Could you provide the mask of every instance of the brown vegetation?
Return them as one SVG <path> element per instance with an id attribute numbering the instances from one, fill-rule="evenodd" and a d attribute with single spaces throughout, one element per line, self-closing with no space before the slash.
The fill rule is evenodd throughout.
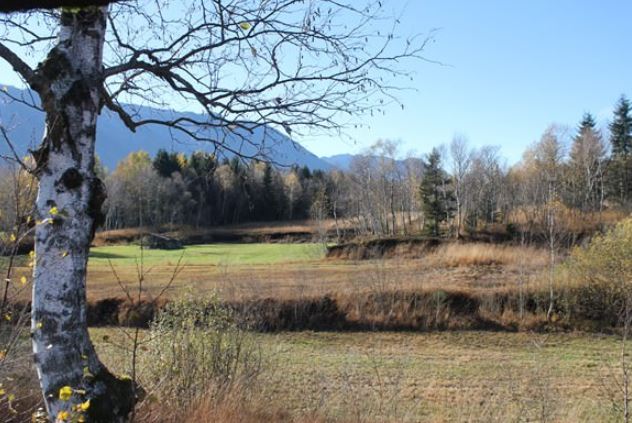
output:
<path id="1" fill-rule="evenodd" d="M 422 238 L 418 239 L 383 239 L 360 242 L 349 243 L 328 247 L 327 258 L 358 260 L 390 258 L 405 259 L 420 259 L 425 267 L 448 267 L 471 266 L 509 265 L 524 265 L 528 262 L 530 266 L 539 266 L 546 264 L 546 252 L 537 248 L 512 245 L 502 245 L 478 242 L 469 242 L 443 241 L 431 238 Z"/>
<path id="2" fill-rule="evenodd" d="M 188 245 L 221 242 L 237 242 L 241 243 L 260 242 L 292 242 L 309 241 L 319 236 L 318 232 L 322 226 L 330 234 L 335 233 L 335 224 L 332 219 L 324 222 L 316 222 L 308 220 L 301 221 L 280 222 L 258 222 L 207 228 L 197 228 L 185 226 L 154 228 L 132 228 L 103 231 L 96 234 L 93 242 L 93 246 L 116 245 L 137 242 L 147 233 L 156 232 L 179 240 Z M 343 229 L 350 225 L 344 224 Z"/>
<path id="3" fill-rule="evenodd" d="M 547 320 L 548 295 L 546 290 L 529 290 L 522 293 L 515 290 L 462 291 L 456 290 L 397 291 L 367 292 L 352 294 L 332 294 L 319 297 L 297 299 L 285 298 L 261 298 L 227 303 L 243 326 L 256 331 L 267 332 L 313 330 L 320 331 L 390 331 L 487 330 L 526 331 L 560 330 L 611 331 L 615 329 L 619 316 L 610 303 L 611 297 L 590 295 L 590 288 L 577 287 L 561 290 L 555 305 L 555 316 L 552 322 Z M 91 302 L 88 307 L 89 321 L 92 326 L 107 326 L 116 325 L 146 328 L 160 309 L 166 305 L 165 301 L 155 302 L 148 300 L 132 303 L 122 298 L 110 298 Z"/>

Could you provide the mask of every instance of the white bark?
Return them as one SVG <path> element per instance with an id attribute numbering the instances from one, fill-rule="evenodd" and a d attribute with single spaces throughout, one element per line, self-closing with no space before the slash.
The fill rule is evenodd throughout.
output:
<path id="1" fill-rule="evenodd" d="M 94 156 L 96 125 L 99 109 L 103 46 L 106 23 L 107 7 L 83 9 L 80 13 L 62 13 L 59 42 L 37 70 L 49 82 L 40 94 L 46 114 L 46 129 L 41 147 L 34 155 L 38 166 L 39 190 L 36 206 L 40 221 L 36 229 L 34 278 L 32 312 L 33 351 L 39 378 L 49 415 L 55 420 L 62 410 L 76 416 L 72 406 L 90 400 L 90 407 L 84 414 L 86 421 L 125 421 L 129 406 L 132 402 L 131 389 L 125 390 L 123 386 L 132 384 L 115 379 L 100 362 L 90 341 L 87 329 L 86 302 L 86 271 L 90 243 L 103 198 L 101 184 L 94 174 Z M 70 400 L 60 400 L 59 390 L 67 385 L 74 390 Z"/>

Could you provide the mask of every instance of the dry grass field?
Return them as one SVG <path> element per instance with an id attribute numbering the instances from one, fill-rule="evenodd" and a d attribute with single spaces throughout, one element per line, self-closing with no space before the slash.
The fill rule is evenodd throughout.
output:
<path id="1" fill-rule="evenodd" d="M 246 407 L 260 411 L 284 410 L 288 421 L 375 422 L 598 422 L 617 421 L 616 407 L 621 403 L 622 394 L 616 390 L 620 375 L 618 364 L 619 340 L 615 337 L 581 334 L 542 334 L 459 331 L 436 333 L 356 333 L 308 332 L 255 335 L 265 356 L 265 369 Z M 121 346 L 127 338 L 116 329 L 94 329 L 92 334 L 105 360 L 120 373 L 129 372 L 129 359 L 121 359 Z"/>
<path id="2" fill-rule="evenodd" d="M 419 259 L 362 260 L 357 261 L 326 259 L 322 244 L 222 244 L 224 245 L 192 246 L 182 251 L 144 251 L 145 287 L 148 294 L 158 294 L 178 272 L 168 293 L 174 295 L 187 290 L 202 292 L 218 291 L 221 297 L 229 301 L 260 297 L 293 298 L 313 297 L 329 294 L 368 292 L 382 292 L 392 290 L 467 290 L 514 289 L 520 284 L 535 284 L 536 274 L 546 266 L 546 252 L 529 248 L 477 244 L 447 245 Z M 117 246 L 93 248 L 89 271 L 88 284 L 89 298 L 95 299 L 119 296 L 123 294 L 114 272 L 125 285 L 132 289 L 137 285 L 140 252 L 137 247 Z"/>
<path id="3" fill-rule="evenodd" d="M 90 300 L 125 296 L 121 284 L 132 291 L 138 287 L 139 269 L 144 273 L 143 290 L 149 296 L 156 295 L 166 287 L 169 296 L 192 290 L 202 293 L 218 292 L 222 298 L 228 301 L 267 297 L 284 298 L 304 298 L 326 295 L 366 293 L 399 290 L 426 291 L 439 289 L 475 292 L 494 290 L 512 290 L 520 286 L 537 286 L 540 271 L 546 267 L 547 255 L 545 251 L 532 248 L 478 243 L 443 245 L 419 258 L 400 258 L 365 260 L 343 260 L 326 258 L 324 245 L 317 243 L 257 243 L 251 244 L 216 244 L 188 246 L 179 251 L 146 250 L 141 254 L 140 248 L 132 245 L 93 247 L 89 265 L 88 294 Z M 17 276 L 29 276 L 31 270 L 26 257 L 21 257 L 15 270 Z M 26 298 L 30 292 L 25 288 L 22 297 Z"/>
<path id="4" fill-rule="evenodd" d="M 540 422 L 618 421 L 621 398 L 620 340 L 617 336 L 583 332 L 531 331 L 537 324 L 513 325 L 517 320 L 542 319 L 541 312 L 517 319 L 515 308 L 502 302 L 526 292 L 546 292 L 548 256 L 544 249 L 483 243 L 444 243 L 427 250 L 399 252 L 395 257 L 364 260 L 328 258 L 323 243 L 285 243 L 215 244 L 189 246 L 177 251 L 142 250 L 133 245 L 105 245 L 93 248 L 89 269 L 88 294 L 91 301 L 125 297 L 125 291 L 136 292 L 142 274 L 142 298 L 152 299 L 164 290 L 164 298 L 173 299 L 192 294 L 197 298 L 216 296 L 226 303 L 251 304 L 248 316 L 275 312 L 271 325 L 251 334 L 263 356 L 262 374 L 244 397 L 219 404 L 203 403 L 179 417 L 178 421 L 269 422 L 304 423 L 345 422 Z M 131 373 L 130 328 L 95 327 L 90 331 L 101 356 L 119 375 Z M 23 406 L 36 404 L 39 396 L 33 372 L 26 359 L 20 359 L 11 380 L 20 380 Z M 343 331 L 310 331 L 309 319 L 314 316 L 328 320 L 344 319 Z M 143 382 L 143 360 L 155 359 L 140 348 L 138 379 Z M 28 274 L 27 258 L 22 258 L 16 275 Z M 293 326 L 294 320 L 306 320 L 306 325 Z M 503 330 L 459 330 L 480 327 Z M 19 357 L 28 357 L 27 344 Z"/>
<path id="5" fill-rule="evenodd" d="M 483 422 L 613 422 L 621 420 L 621 394 L 620 342 L 617 337 L 580 333 L 545 334 L 467 331 L 428 333 L 400 332 L 287 332 L 253 335 L 263 358 L 262 372 L 246 396 L 216 404 L 203 404 L 179 415 L 178 422 L 265 423 L 308 423 Z M 100 355 L 107 365 L 118 374 L 131 374 L 131 337 L 120 328 L 93 328 L 91 334 Z M 11 380 L 19 381 L 16 408 L 35 408 L 40 401 L 36 377 L 29 364 L 27 342 Z M 143 384 L 145 360 L 154 359 L 141 348 L 139 352 L 138 379 Z M 149 393 L 144 408 L 160 407 Z M 22 421 L 7 414 L 8 421 Z"/>
<path id="6" fill-rule="evenodd" d="M 93 324 L 146 324 L 163 301 L 194 292 L 200 298 L 216 295 L 224 302 L 234 304 L 252 326 L 262 330 L 343 329 L 477 329 L 498 327 L 532 329 L 543 325 L 542 306 L 539 302 L 546 290 L 547 253 L 543 250 L 526 247 L 480 243 L 446 243 L 429 249 L 400 251 L 394 257 L 358 260 L 325 257 L 325 245 L 316 243 L 276 243 L 232 244 L 187 245 L 182 251 L 143 250 L 133 245 L 93 247 L 88 276 L 88 299 L 95 307 Z M 516 316 L 516 299 L 530 292 L 537 297 L 531 304 L 528 315 Z M 136 300 L 139 287 L 144 302 L 150 305 L 130 312 L 121 302 L 129 295 Z M 29 271 L 24 259 L 15 274 L 27 276 Z M 28 286 L 20 294 L 25 302 L 28 298 Z"/>

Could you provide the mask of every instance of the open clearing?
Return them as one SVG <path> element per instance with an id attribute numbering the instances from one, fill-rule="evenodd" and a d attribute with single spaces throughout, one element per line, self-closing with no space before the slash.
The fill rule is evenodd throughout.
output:
<path id="1" fill-rule="evenodd" d="M 618 371 L 617 362 L 619 346 L 616 338 L 585 334 L 540 334 L 480 332 L 406 333 L 327 333 L 302 332 L 256 335 L 268 363 L 257 393 L 260 401 L 300 414 L 313 414 L 350 421 L 433 422 L 470 421 L 476 422 L 539 421 L 573 422 L 580 421 L 614 421 L 613 402 L 618 400 L 616 389 Z M 92 329 L 92 335 L 103 358 L 119 372 L 130 372 L 121 358 L 121 349 L 113 344 L 126 341 L 119 329 Z M 102 341 L 104 334 L 109 336 L 109 342 Z"/>
<path id="2" fill-rule="evenodd" d="M 416 259 L 350 260 L 326 259 L 324 245 L 315 243 L 290 244 L 286 243 L 269 244 L 213 244 L 190 246 L 174 251 L 144 250 L 142 262 L 145 272 L 144 289 L 150 296 L 160 292 L 173 277 L 175 270 L 179 271 L 168 291 L 168 295 L 175 296 L 182 292 L 193 290 L 202 293 L 218 292 L 221 297 L 227 300 L 268 297 L 283 298 L 299 298 L 319 296 L 326 294 L 351 294 L 361 292 L 379 292 L 398 289 L 421 290 L 444 289 L 489 290 L 515 289 L 520 284 L 535 283 L 535 277 L 543 267 L 539 259 L 533 259 L 534 252 L 529 250 L 523 255 L 517 246 L 517 253 L 505 259 L 506 263 L 483 264 L 471 263 L 460 258 L 459 254 L 467 254 L 469 258 L 479 251 L 472 252 L 465 246 L 459 251 L 452 249 Z M 137 286 L 140 249 L 136 246 L 106 246 L 93 249 L 89 266 L 88 295 L 92 299 L 123 296 L 123 292 L 113 272 L 113 267 L 120 281 L 131 289 Z M 176 269 L 181 256 L 182 266 Z"/>
<path id="3" fill-rule="evenodd" d="M 141 254 L 141 247 L 133 245 L 96 247 L 91 249 L 90 264 L 95 268 L 108 266 L 110 260 L 117 266 L 136 266 L 142 257 L 144 265 L 149 267 L 158 265 L 175 267 L 182 256 L 182 266 L 209 266 L 232 265 L 268 264 L 295 262 L 304 262 L 320 259 L 324 256 L 324 245 L 312 243 L 294 244 L 263 243 L 249 244 L 226 244 L 193 245 L 177 250 L 144 249 Z"/>
<path id="4" fill-rule="evenodd" d="M 330 295 L 355 295 L 361 293 L 380 293 L 397 290 L 405 290 L 417 292 L 443 290 L 475 292 L 493 292 L 514 291 L 520 286 L 524 288 L 534 287 L 542 283 L 541 272 L 544 268 L 541 251 L 516 247 L 497 247 L 487 244 L 469 244 L 448 246 L 418 258 L 397 258 L 370 260 L 326 258 L 323 243 L 270 243 L 238 244 L 224 243 L 187 246 L 180 250 L 142 250 L 134 245 L 103 246 L 92 248 L 88 276 L 88 296 L 91 301 L 126 296 L 121 284 L 132 292 L 138 287 L 139 267 L 143 269 L 143 292 L 150 297 L 155 296 L 169 285 L 165 295 L 175 297 L 185 292 L 194 291 L 200 295 L 218 294 L 223 300 L 236 301 L 252 298 L 302 299 Z M 17 261 L 15 276 L 29 276 L 28 258 L 21 256 Z M 29 287 L 24 287 L 18 298 L 28 299 Z"/>
<path id="5" fill-rule="evenodd" d="M 621 395 L 617 387 L 620 380 L 620 345 L 616 337 L 582 333 L 556 333 L 454 331 L 446 332 L 283 332 L 272 334 L 252 333 L 265 357 L 265 371 L 255 393 L 255 401 L 299 415 L 323 416 L 340 422 L 462 422 L 550 421 L 554 422 L 615 421 Z M 377 293 L 400 289 L 425 291 L 453 289 L 474 292 L 499 292 L 517 289 L 520 284 L 538 284 L 543 266 L 540 252 L 516 247 L 494 251 L 495 247 L 475 245 L 452 246 L 416 259 L 346 260 L 325 258 L 323 244 L 214 244 L 191 246 L 176 251 L 144 250 L 142 260 L 145 275 L 143 286 L 146 296 L 160 292 L 172 277 L 182 256 L 181 267 L 166 295 L 173 298 L 190 291 L 201 297 L 217 292 L 223 299 L 236 300 L 247 298 L 297 298 L 336 293 L 351 295 L 363 292 Z M 94 247 L 89 267 L 88 295 L 92 299 L 124 296 L 116 277 L 127 288 L 136 288 L 141 254 L 137 245 Z M 120 328 L 92 328 L 91 333 L 102 358 L 119 374 L 130 373 L 129 339 Z M 19 272 L 29 273 L 25 258 Z"/>

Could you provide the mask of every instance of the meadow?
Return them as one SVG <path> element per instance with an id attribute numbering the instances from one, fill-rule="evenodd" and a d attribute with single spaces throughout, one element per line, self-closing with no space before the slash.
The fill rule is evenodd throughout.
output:
<path id="1" fill-rule="evenodd" d="M 173 251 L 144 249 L 134 244 L 94 246 L 89 264 L 88 297 L 93 304 L 140 293 L 147 305 L 159 294 L 165 299 L 216 297 L 240 315 L 253 328 L 247 332 L 261 357 L 261 374 L 247 388 L 246 396 L 209 406 L 195 406 L 173 421 L 198 422 L 201 416 L 227 422 L 274 422 L 311 423 L 338 422 L 541 422 L 618 421 L 621 414 L 621 338 L 614 333 L 589 326 L 587 332 L 574 322 L 554 314 L 554 320 L 545 319 L 546 302 L 536 303 L 547 296 L 548 256 L 544 249 L 514 245 L 446 242 L 429 249 L 401 246 L 389 256 L 359 259 L 328 254 L 323 243 L 219 243 L 187 246 Z M 142 345 L 132 354 L 134 337 L 149 338 L 147 328 L 124 327 L 133 311 L 117 310 L 120 327 L 103 326 L 91 328 L 91 335 L 104 362 L 118 374 L 135 374 L 142 385 L 152 386 L 145 373 L 156 357 Z M 17 404 L 27 412 L 39 403 L 37 382 L 28 362 L 28 340 L 24 339 L 22 358 L 12 364 L 11 379 L 24 381 Z M 28 274 L 27 257 L 20 258 L 16 274 Z M 141 409 L 161 407 L 151 393 Z M 524 298 L 525 309 L 519 312 L 518 299 Z M 569 287 L 555 286 L 560 293 Z M 198 338 L 206 336 L 202 328 Z"/>
<path id="2" fill-rule="evenodd" d="M 540 422 L 618 421 L 617 409 L 623 394 L 618 391 L 620 343 L 616 337 L 576 333 L 543 334 L 466 331 L 429 333 L 391 332 L 361 332 L 343 333 L 306 331 L 255 335 L 264 356 L 265 368 L 248 400 L 248 407 L 256 412 L 253 420 L 234 420 L 263 422 L 272 410 L 284 410 L 282 421 L 380 422 Z M 129 338 L 118 329 L 92 329 L 92 335 L 105 362 L 121 373 L 130 373 L 130 354 L 122 355 L 122 345 L 129 344 Z"/>
<path id="3" fill-rule="evenodd" d="M 323 258 L 325 248 L 322 244 L 312 243 L 293 244 L 289 243 L 254 243 L 250 244 L 220 243 L 218 244 L 194 245 L 186 246 L 178 250 L 145 249 L 141 250 L 139 245 L 126 245 L 94 247 L 91 251 L 90 258 L 90 265 L 96 269 L 107 265 L 111 262 L 116 266 L 136 266 L 142 260 L 147 267 L 159 266 L 175 266 L 182 257 L 181 265 L 188 267 L 195 266 L 245 265 L 290 263 L 295 262 L 303 263 Z"/>
<path id="4" fill-rule="evenodd" d="M 489 244 L 470 244 L 448 245 L 421 257 L 409 258 L 403 255 L 390 259 L 358 260 L 343 260 L 326 257 L 326 247 L 320 243 L 270 243 L 236 244 L 225 243 L 187 246 L 183 249 L 170 251 L 144 249 L 142 255 L 140 247 L 133 245 L 102 246 L 93 248 L 89 264 L 88 295 L 92 300 L 124 295 L 118 280 L 131 289 L 138 284 L 138 270 L 142 266 L 144 273 L 144 290 L 150 294 L 157 294 L 173 279 L 168 292 L 172 295 L 191 289 L 201 292 L 217 291 L 225 300 L 268 297 L 285 298 L 300 298 L 321 296 L 325 294 L 352 294 L 360 292 L 380 292 L 399 289 L 420 291 L 437 289 L 479 291 L 512 288 L 524 283 L 546 264 L 546 253 L 532 248 L 496 246 Z M 29 272 L 24 266 L 20 271 Z"/>

